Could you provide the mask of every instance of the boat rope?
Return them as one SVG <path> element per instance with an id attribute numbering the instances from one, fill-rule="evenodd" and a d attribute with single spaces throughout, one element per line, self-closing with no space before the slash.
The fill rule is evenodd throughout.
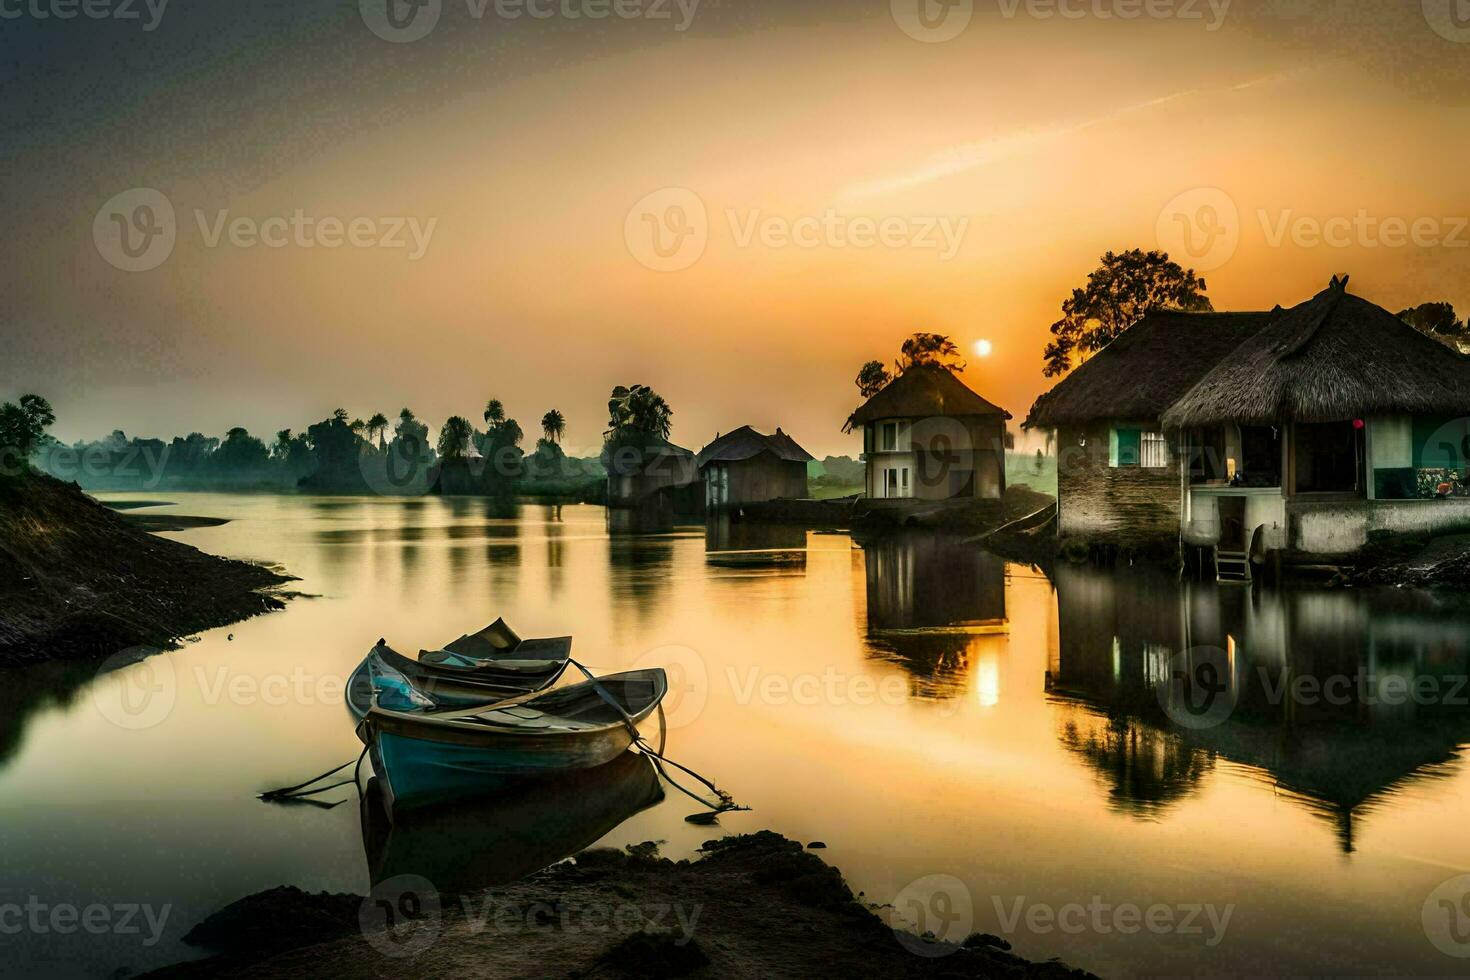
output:
<path id="1" fill-rule="evenodd" d="M 610 693 L 588 668 L 570 656 L 567 660 L 582 672 L 602 699 L 620 713 L 630 732 L 634 746 L 651 759 L 660 776 L 672 786 L 716 813 L 750 809 L 736 804 L 732 796 L 695 771 L 665 756 L 661 746 L 656 750 L 638 731 L 634 721 L 623 706 Z M 715 794 L 720 802 L 712 803 L 675 780 L 664 768 L 665 763 L 693 777 Z M 659 706 L 661 727 L 663 731 L 664 716 L 661 702 Z"/>
<path id="2" fill-rule="evenodd" d="M 354 760 L 346 762 L 311 779 L 296 785 L 273 790 L 259 794 L 258 799 L 269 802 L 312 796 L 346 784 L 350 780 L 346 780 L 330 785 L 309 790 L 305 789 L 331 776 L 350 766 L 354 766 L 354 779 L 356 779 L 361 762 L 368 750 L 365 746 L 361 754 Z"/>

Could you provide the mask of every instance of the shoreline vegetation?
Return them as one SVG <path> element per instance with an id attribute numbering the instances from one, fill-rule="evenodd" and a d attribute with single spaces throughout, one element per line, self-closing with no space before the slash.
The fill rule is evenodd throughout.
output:
<path id="1" fill-rule="evenodd" d="M 954 943 L 916 934 L 879 916 L 896 910 L 870 905 L 861 893 L 854 895 L 839 871 L 799 844 L 769 830 L 706 842 L 698 859 L 675 861 L 657 856 L 657 842 L 590 850 L 508 886 L 419 904 L 419 922 L 398 922 L 393 936 L 364 925 L 377 905 L 364 895 L 309 893 L 284 886 L 241 899 L 197 924 L 184 940 L 216 954 L 145 974 L 155 980 L 185 980 L 197 977 L 377 977 L 389 966 L 408 975 L 447 977 L 701 977 L 746 976 L 805 978 L 810 976 L 961 977 L 1090 977 L 1055 960 L 1034 963 L 1013 954 L 1004 939 L 979 933 Z"/>
<path id="2" fill-rule="evenodd" d="M 0 667 L 50 660 L 109 656 L 131 647 L 166 647 L 191 634 L 283 608 L 290 576 L 259 564 L 217 557 L 148 532 L 148 525 L 103 505 L 74 486 L 42 474 L 28 472 L 0 480 Z"/>

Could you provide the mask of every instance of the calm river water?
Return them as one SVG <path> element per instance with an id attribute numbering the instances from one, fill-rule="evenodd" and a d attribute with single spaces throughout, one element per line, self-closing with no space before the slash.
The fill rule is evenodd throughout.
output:
<path id="1" fill-rule="evenodd" d="M 575 633 L 578 659 L 604 671 L 657 663 L 671 667 L 669 756 L 712 776 L 754 811 L 722 817 L 726 833 L 767 828 L 814 842 L 869 901 L 886 902 L 938 934 L 999 933 L 1027 957 L 1055 956 L 1102 974 L 1455 973 L 1470 950 L 1470 885 L 1451 881 L 1470 870 L 1466 711 L 1470 613 L 1415 594 L 1265 593 L 1187 585 L 1140 572 L 1062 568 L 1056 582 L 952 542 L 921 536 L 859 545 L 846 535 L 733 528 L 611 538 L 599 507 L 503 506 L 480 500 L 169 494 L 172 505 L 147 512 L 229 517 L 229 524 L 170 535 L 211 552 L 280 562 L 312 597 L 93 680 L 96 666 L 56 665 L 0 673 L 0 904 L 145 905 L 162 922 L 93 935 L 29 928 L 5 936 L 0 973 L 106 976 L 199 955 L 179 940 L 203 916 L 242 896 L 279 885 L 362 893 L 387 872 L 497 877 L 588 832 L 610 845 L 660 839 L 668 856 L 685 856 L 720 830 L 686 823 L 690 800 L 623 793 L 624 777 L 577 790 L 590 812 L 580 825 L 555 796 L 443 823 L 461 850 L 451 859 L 372 824 L 349 787 L 325 795 L 337 808 L 266 806 L 253 796 L 355 757 L 359 747 L 339 697 L 342 681 L 380 635 L 403 651 L 438 645 L 503 615 L 526 637 Z"/>

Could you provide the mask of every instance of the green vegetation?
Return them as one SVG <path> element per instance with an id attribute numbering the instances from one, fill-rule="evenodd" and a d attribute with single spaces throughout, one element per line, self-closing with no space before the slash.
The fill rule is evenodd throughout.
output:
<path id="1" fill-rule="evenodd" d="M 1086 285 L 1062 303 L 1062 317 L 1049 328 L 1055 339 L 1046 345 L 1044 375 L 1057 378 L 1074 367 L 1074 355 L 1082 360 L 1101 349 L 1149 313 L 1161 310 L 1210 312 L 1214 309 L 1206 294 L 1206 280 L 1174 263 L 1165 252 L 1133 250 L 1120 253 L 1108 252 L 1101 257 L 1101 266 L 1089 275 Z"/>
<path id="2" fill-rule="evenodd" d="M 0 406 L 0 476 L 29 471 L 29 460 L 49 442 L 45 430 L 55 422 L 55 415 L 48 401 L 35 393 L 20 396 L 17 403 L 6 402 Z"/>

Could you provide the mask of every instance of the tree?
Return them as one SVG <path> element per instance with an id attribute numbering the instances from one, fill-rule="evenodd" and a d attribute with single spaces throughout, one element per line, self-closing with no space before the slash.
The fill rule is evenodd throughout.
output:
<path id="1" fill-rule="evenodd" d="M 354 420 L 348 425 L 353 434 L 361 438 L 367 430 L 367 423 L 359 417 Z"/>
<path id="2" fill-rule="evenodd" d="M 1420 332 L 1456 350 L 1462 350 L 1462 344 L 1470 346 L 1470 330 L 1465 322 L 1459 319 L 1453 306 L 1447 302 L 1430 302 L 1401 311 L 1397 316 Z"/>
<path id="3" fill-rule="evenodd" d="M 348 424 L 349 415 L 345 409 L 339 407 L 333 411 L 332 419 L 339 421 L 344 425 Z"/>
<path id="4" fill-rule="evenodd" d="M 385 435 L 389 422 L 383 413 L 379 412 L 373 414 L 367 422 L 368 435 L 370 439 L 376 439 L 379 450 L 386 449 Z"/>
<path id="5" fill-rule="evenodd" d="M 965 363 L 959 359 L 959 349 L 948 335 L 920 332 L 914 334 L 902 343 L 898 365 L 900 373 L 914 367 L 940 367 L 952 372 L 965 370 Z"/>
<path id="6" fill-rule="evenodd" d="M 226 437 L 211 457 L 211 465 L 226 475 L 237 476 L 244 475 L 263 467 L 269 456 L 269 452 L 262 441 L 254 437 L 243 427 L 234 427 L 227 432 Z"/>
<path id="7" fill-rule="evenodd" d="M 641 384 L 629 387 L 619 386 L 613 389 L 609 405 L 609 428 L 606 434 L 609 438 L 629 436 L 655 436 L 667 440 L 671 430 L 672 411 L 666 400 L 649 387 Z"/>
<path id="8" fill-rule="evenodd" d="M 882 361 L 872 360 L 863 365 L 856 377 L 855 382 L 862 398 L 866 401 L 874 396 L 892 381 L 892 376 Z"/>
<path id="9" fill-rule="evenodd" d="M 46 444 L 48 437 L 45 430 L 55 422 L 55 415 L 48 401 L 43 397 L 33 394 L 25 394 L 18 399 L 18 403 L 7 402 L 0 406 L 0 473 L 15 465 L 25 466 L 27 460 Z"/>
<path id="10" fill-rule="evenodd" d="M 474 435 L 473 425 L 463 416 L 451 416 L 442 426 L 438 441 L 438 454 L 445 460 L 459 460 L 466 457 L 471 437 Z"/>
<path id="11" fill-rule="evenodd" d="M 566 427 L 565 417 L 558 409 L 552 409 L 545 414 L 541 420 L 542 430 L 546 438 L 556 444 L 564 434 Z"/>
<path id="12" fill-rule="evenodd" d="M 491 399 L 487 403 L 484 415 L 484 422 L 492 429 L 498 426 L 506 420 L 505 411 L 502 402 L 497 399 Z"/>
<path id="13" fill-rule="evenodd" d="M 1049 328 L 1055 339 L 1045 347 L 1045 377 L 1057 377 L 1072 369 L 1074 354 L 1084 361 L 1149 313 L 1165 309 L 1207 313 L 1214 309 L 1206 294 L 1206 281 L 1175 263 L 1162 251 L 1133 250 L 1121 253 L 1108 252 L 1101 257 L 1101 266 L 1090 275 L 1084 288 L 1075 290 L 1062 305 L 1062 317 Z"/>
<path id="14" fill-rule="evenodd" d="M 289 459 L 292 446 L 292 429 L 286 428 L 277 432 L 275 442 L 272 447 L 272 456 L 280 461 Z"/>

